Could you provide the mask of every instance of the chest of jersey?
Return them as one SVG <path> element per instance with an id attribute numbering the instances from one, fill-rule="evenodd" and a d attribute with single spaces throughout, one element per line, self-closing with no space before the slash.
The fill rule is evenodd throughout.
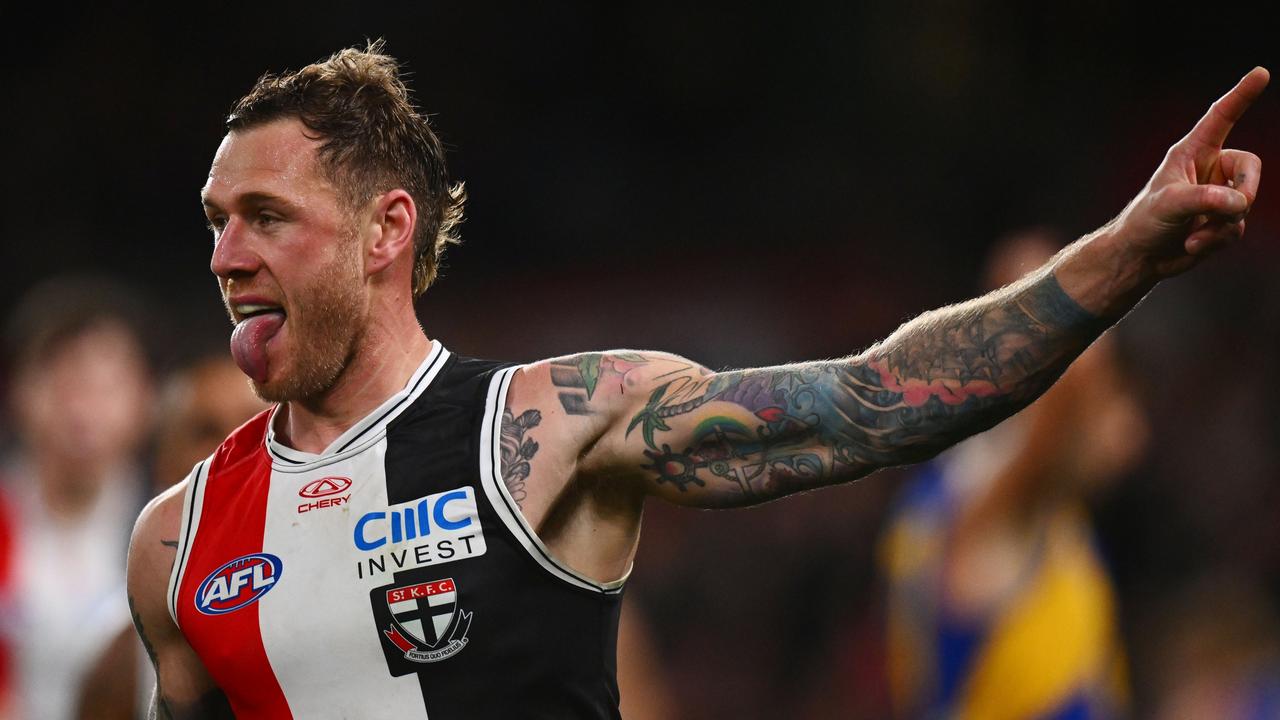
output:
<path id="1" fill-rule="evenodd" d="M 244 453 L 217 454 L 190 478 L 188 537 L 180 539 L 181 577 L 170 591 L 178 625 L 240 716 L 260 717 L 498 717 L 502 711 L 488 700 L 494 682 L 508 682 L 516 695 L 556 697 L 556 705 L 585 703 L 605 708 L 616 699 L 611 660 L 600 657 L 616 631 L 617 591 L 568 584 L 540 563 L 495 480 L 496 412 L 485 412 L 484 392 L 475 408 L 442 395 L 411 398 L 418 406 L 333 453 L 308 457 L 264 445 Z M 556 658 L 568 661 L 558 669 L 547 664 Z"/>

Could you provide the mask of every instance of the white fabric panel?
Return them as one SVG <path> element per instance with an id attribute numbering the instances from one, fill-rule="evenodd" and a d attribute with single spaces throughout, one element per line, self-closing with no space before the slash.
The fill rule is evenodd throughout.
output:
<path id="1" fill-rule="evenodd" d="M 194 467 L 186 480 L 187 484 L 184 494 L 181 522 L 177 538 L 179 543 L 167 591 L 166 604 L 176 626 L 178 622 L 175 604 L 177 591 L 183 578 L 201 516 L 210 458 L 203 461 Z"/>
<path id="2" fill-rule="evenodd" d="M 378 717 L 425 717 L 424 702 L 416 675 L 393 677 L 387 672 L 379 632 L 371 613 L 370 590 L 389 581 L 390 575 L 358 578 L 353 532 L 356 519 L 369 511 L 385 511 L 388 507 L 384 469 L 386 437 L 357 454 L 332 462 L 310 463 L 301 467 L 275 468 L 272 476 L 263 549 L 282 559 L 280 582 L 259 601 L 260 626 L 266 653 L 295 718 L 352 718 L 369 716 L 368 698 L 379 697 Z M 299 505 L 309 501 L 298 492 L 309 483 L 331 475 L 352 479 L 344 504 L 299 512 Z M 348 693 L 334 694 L 334 684 L 350 685 L 357 677 L 363 686 Z"/>

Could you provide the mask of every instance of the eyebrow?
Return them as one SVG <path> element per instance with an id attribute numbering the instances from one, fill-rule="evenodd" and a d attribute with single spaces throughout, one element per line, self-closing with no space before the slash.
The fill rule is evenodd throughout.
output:
<path id="1" fill-rule="evenodd" d="M 293 208 L 294 204 L 285 198 L 267 192 L 259 191 L 253 191 L 235 197 L 236 202 L 243 204 L 263 204 L 270 203 L 279 204 L 289 208 Z M 207 209 L 221 210 L 222 208 L 216 203 L 209 199 L 205 192 L 202 189 L 201 196 L 201 203 Z"/>

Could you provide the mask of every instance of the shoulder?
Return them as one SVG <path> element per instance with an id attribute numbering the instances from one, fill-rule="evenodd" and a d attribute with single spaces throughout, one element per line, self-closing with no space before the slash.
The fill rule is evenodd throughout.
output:
<path id="1" fill-rule="evenodd" d="M 614 466 L 610 459 L 618 457 L 637 416 L 651 399 L 673 385 L 684 386 L 700 382 L 710 372 L 696 363 L 671 353 L 642 350 L 620 349 L 563 356 L 520 366 L 514 373 L 502 408 L 505 436 L 510 425 L 523 426 L 541 425 L 539 442 L 565 446 L 561 450 L 577 458 L 575 468 L 590 475 Z"/>
<path id="2" fill-rule="evenodd" d="M 130 586 L 134 582 L 135 571 L 149 574 L 153 571 L 166 573 L 170 572 L 174 549 L 165 543 L 175 539 L 180 529 L 184 499 L 191 477 L 187 478 L 164 491 L 147 503 L 141 512 L 135 524 L 130 545 L 129 560 Z M 166 564 L 159 559 L 166 559 L 171 566 L 151 567 L 155 564 Z"/>
<path id="3" fill-rule="evenodd" d="M 150 634 L 150 642 L 163 640 L 177 631 L 168 614 L 166 599 L 169 578 L 176 555 L 174 542 L 179 532 L 184 499 L 190 477 L 161 493 L 145 506 L 135 524 L 130 543 L 126 572 L 127 591 L 130 609 L 139 632 L 145 626 Z M 154 648 L 148 643 L 148 651 L 154 661 Z"/>
<path id="4" fill-rule="evenodd" d="M 635 400 L 637 394 L 683 374 L 705 372 L 705 368 L 680 356 L 665 352 L 642 350 L 619 349 L 604 351 L 586 352 L 543 360 L 519 367 L 512 380 L 510 395 L 520 398 L 553 398 L 561 411 L 568 415 L 590 416 L 594 414 L 607 413 L 609 409 Z"/>
<path id="5" fill-rule="evenodd" d="M 129 606 L 136 631 L 156 672 L 156 694 L 163 706 L 183 706 L 216 691 L 216 687 L 174 620 L 168 601 L 169 578 L 176 558 L 176 538 L 180 528 L 185 496 L 198 466 L 188 478 L 163 492 L 147 504 L 138 518 L 131 540 L 127 571 L 127 593 Z"/>

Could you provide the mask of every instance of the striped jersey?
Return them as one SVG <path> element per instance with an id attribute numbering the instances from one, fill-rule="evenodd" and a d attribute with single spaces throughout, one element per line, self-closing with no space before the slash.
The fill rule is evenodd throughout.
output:
<path id="1" fill-rule="evenodd" d="M 556 562 L 527 523 L 500 478 L 502 409 L 514 366 L 453 356 L 437 342 L 405 387 L 317 455 L 291 449 L 276 439 L 269 410 L 236 431 L 188 477 L 177 555 L 168 590 L 169 612 L 240 718 L 617 718 L 616 641 L 622 581 L 603 586 Z"/>

